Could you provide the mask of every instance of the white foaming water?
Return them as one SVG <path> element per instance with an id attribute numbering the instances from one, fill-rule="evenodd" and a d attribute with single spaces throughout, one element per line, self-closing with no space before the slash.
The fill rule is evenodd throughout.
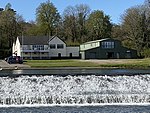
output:
<path id="1" fill-rule="evenodd" d="M 35 106 L 40 105 L 89 105 L 118 104 L 118 103 L 123 104 L 144 104 L 149 104 L 150 102 L 150 75 L 146 74 L 148 75 L 140 75 L 128 76 L 124 75 L 124 76 L 120 75 L 116 76 L 106 76 L 108 75 L 102 76 L 89 75 L 79 76 L 69 76 L 69 75 L 64 77 L 60 76 L 30 76 L 22 76 L 13 78 L 9 77 L 0 77 L 0 106 L 6 106 L 35 105 Z"/>

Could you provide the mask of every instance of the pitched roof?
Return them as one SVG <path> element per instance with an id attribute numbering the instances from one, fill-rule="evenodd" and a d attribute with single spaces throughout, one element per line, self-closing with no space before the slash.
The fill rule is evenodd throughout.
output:
<path id="1" fill-rule="evenodd" d="M 54 37 L 55 36 L 50 37 L 46 36 L 19 36 L 18 38 L 20 42 L 21 46 L 23 42 L 23 45 L 47 45 L 49 41 L 53 39 Z"/>
<path id="2" fill-rule="evenodd" d="M 106 38 L 104 39 L 96 40 L 83 43 L 84 44 L 92 43 L 97 42 L 106 41 L 104 40 L 109 40 L 111 38 Z"/>

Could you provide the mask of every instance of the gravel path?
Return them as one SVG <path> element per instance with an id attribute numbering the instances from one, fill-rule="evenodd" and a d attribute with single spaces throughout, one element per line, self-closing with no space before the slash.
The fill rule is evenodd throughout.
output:
<path id="1" fill-rule="evenodd" d="M 0 68 L 5 69 L 13 69 L 26 68 L 30 68 L 30 66 L 22 64 L 10 64 L 3 60 L 0 60 Z"/>
<path id="2" fill-rule="evenodd" d="M 99 64 L 123 64 L 130 63 L 134 62 L 134 59 L 109 59 L 105 60 L 81 60 L 79 61 L 86 62 L 91 62 Z"/>

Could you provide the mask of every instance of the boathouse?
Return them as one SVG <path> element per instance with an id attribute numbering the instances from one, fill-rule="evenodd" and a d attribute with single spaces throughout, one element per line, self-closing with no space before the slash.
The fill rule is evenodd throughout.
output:
<path id="1" fill-rule="evenodd" d="M 126 48 L 128 47 L 123 47 L 121 43 L 121 41 L 110 38 L 106 38 L 106 39 L 97 40 L 84 43 L 80 45 L 80 50 L 81 58 L 84 59 L 122 59 L 129 58 L 127 59 L 132 58 L 137 58 L 137 51 L 132 49 Z"/>

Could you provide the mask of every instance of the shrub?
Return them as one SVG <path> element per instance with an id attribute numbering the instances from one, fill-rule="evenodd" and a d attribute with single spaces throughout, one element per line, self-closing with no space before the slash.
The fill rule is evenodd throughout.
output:
<path id="1" fill-rule="evenodd" d="M 145 48 L 142 54 L 145 58 L 150 58 L 150 48 L 146 49 Z"/>

